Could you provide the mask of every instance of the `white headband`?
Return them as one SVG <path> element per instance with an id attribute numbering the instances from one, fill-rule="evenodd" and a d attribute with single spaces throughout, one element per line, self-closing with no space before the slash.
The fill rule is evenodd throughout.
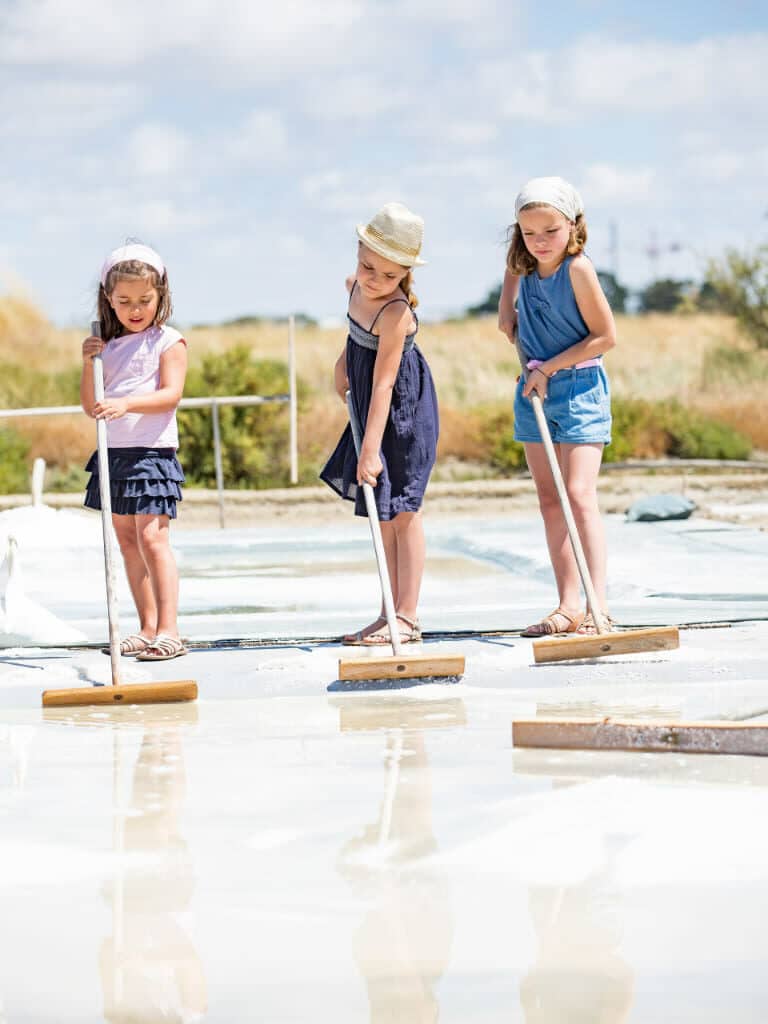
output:
<path id="1" fill-rule="evenodd" d="M 524 184 L 515 201 L 515 217 L 517 221 L 520 210 L 531 203 L 543 203 L 553 207 L 561 212 L 571 221 L 575 221 L 577 216 L 584 212 L 582 199 L 574 187 L 562 178 L 554 176 L 533 178 Z"/>
<path id="2" fill-rule="evenodd" d="M 119 263 L 135 260 L 149 265 L 162 277 L 165 272 L 165 267 L 159 254 L 149 247 L 141 244 L 131 243 L 115 249 L 107 258 L 102 265 L 100 278 L 102 286 L 105 286 L 109 271 Z"/>

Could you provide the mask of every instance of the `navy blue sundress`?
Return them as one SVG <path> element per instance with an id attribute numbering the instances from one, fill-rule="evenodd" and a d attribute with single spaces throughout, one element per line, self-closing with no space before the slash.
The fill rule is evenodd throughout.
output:
<path id="1" fill-rule="evenodd" d="M 416 512 L 421 508 L 427 483 L 436 458 L 439 423 L 437 398 L 431 373 L 425 358 L 415 343 L 416 331 L 406 337 L 402 357 L 393 389 L 389 415 L 382 439 L 380 453 L 383 469 L 373 490 L 379 518 L 388 522 L 401 512 Z M 347 313 L 349 328 L 346 350 L 347 375 L 353 406 L 364 434 L 372 393 L 373 375 L 379 340 L 373 329 L 383 309 L 394 302 L 408 302 L 405 298 L 397 298 L 382 306 L 368 329 L 364 328 Z M 363 492 L 356 482 L 357 458 L 351 428 L 348 423 L 338 443 L 319 476 L 341 497 L 355 502 L 355 516 L 367 516 Z"/>

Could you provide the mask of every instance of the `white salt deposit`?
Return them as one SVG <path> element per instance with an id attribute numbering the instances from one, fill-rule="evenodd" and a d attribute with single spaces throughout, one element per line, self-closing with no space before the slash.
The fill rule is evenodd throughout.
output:
<path id="1" fill-rule="evenodd" d="M 0 644 L 9 646 L 26 642 L 33 644 L 71 643 L 86 640 L 86 633 L 68 624 L 26 594 L 24 587 L 16 537 L 10 533 L 6 540 L 5 558 L 0 566 Z"/>

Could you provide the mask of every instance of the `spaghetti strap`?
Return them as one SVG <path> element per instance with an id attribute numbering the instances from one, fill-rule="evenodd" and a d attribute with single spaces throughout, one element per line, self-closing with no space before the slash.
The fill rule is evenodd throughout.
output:
<path id="1" fill-rule="evenodd" d="M 395 303 L 404 302 L 410 307 L 410 304 L 405 297 L 401 297 L 390 300 L 383 305 L 377 313 L 368 330 L 368 333 L 373 333 L 373 328 L 382 312 L 388 306 Z"/>

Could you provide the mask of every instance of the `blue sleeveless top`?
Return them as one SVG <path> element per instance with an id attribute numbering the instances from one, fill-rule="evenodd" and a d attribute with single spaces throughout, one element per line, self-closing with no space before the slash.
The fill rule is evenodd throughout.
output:
<path id="1" fill-rule="evenodd" d="M 584 339 L 590 332 L 579 310 L 571 282 L 568 268 L 574 256 L 567 256 L 554 274 L 542 279 L 537 271 L 521 277 L 517 302 L 519 341 L 527 358 L 545 361 Z"/>

